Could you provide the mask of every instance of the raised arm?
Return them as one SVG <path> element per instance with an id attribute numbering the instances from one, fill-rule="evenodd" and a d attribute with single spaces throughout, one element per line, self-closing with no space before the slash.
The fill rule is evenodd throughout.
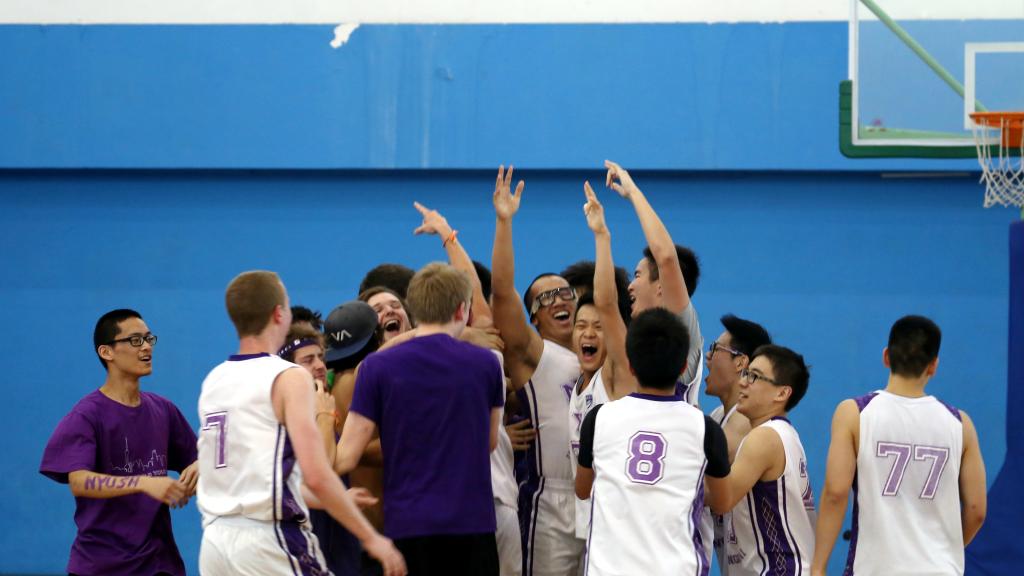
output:
<path id="1" fill-rule="evenodd" d="M 279 420 L 285 425 L 307 487 L 333 517 L 360 540 L 367 552 L 382 563 L 386 575 L 402 575 L 406 573 L 404 560 L 390 540 L 378 534 L 358 509 L 329 464 L 322 446 L 322 441 L 313 417 L 314 411 L 313 383 L 310 375 L 303 369 L 289 369 L 279 374 L 274 383 L 272 395 Z"/>
<path id="2" fill-rule="evenodd" d="M 824 487 L 821 495 L 817 523 L 815 531 L 815 547 L 812 565 L 812 575 L 824 576 L 831 553 L 841 529 L 846 510 L 849 494 L 856 471 L 857 448 L 859 432 L 859 410 L 854 400 L 846 400 L 839 404 L 834 414 Z"/>
<path id="3" fill-rule="evenodd" d="M 442 241 L 442 245 L 446 252 L 451 266 L 468 274 L 473 283 L 473 299 L 471 311 L 474 326 L 486 326 L 491 324 L 492 316 L 490 307 L 483 293 L 481 282 L 471 259 L 457 237 L 457 232 L 451 228 L 446 219 L 436 210 L 432 210 L 415 201 L 414 206 L 423 218 L 422 224 L 414 230 L 414 235 L 429 234 L 437 235 Z"/>
<path id="4" fill-rule="evenodd" d="M 506 369 L 509 373 L 512 390 L 519 390 L 525 385 L 539 361 L 543 348 L 543 341 L 530 324 L 514 286 L 514 253 L 512 243 L 512 219 L 518 210 L 524 185 L 523 181 L 518 182 L 514 195 L 510 190 L 513 169 L 511 165 L 507 173 L 500 166 L 492 199 L 496 214 L 496 227 L 492 258 L 492 294 L 494 321 L 505 343 L 504 355 Z"/>
<path id="5" fill-rule="evenodd" d="M 965 547 L 971 542 L 981 527 L 985 519 L 987 511 L 986 476 L 978 439 L 977 433 L 972 421 L 966 413 L 961 411 L 961 419 L 963 423 L 963 451 L 959 479 L 959 486 L 962 511 L 962 528 Z"/>
<path id="6" fill-rule="evenodd" d="M 626 333 L 627 329 L 618 307 L 618 295 L 615 279 L 614 263 L 612 258 L 610 233 L 606 224 L 603 208 L 589 183 L 585 181 L 584 189 L 587 200 L 584 209 L 588 226 L 594 234 L 596 256 L 593 298 L 603 329 L 604 345 L 607 352 L 603 373 L 603 380 L 610 400 L 616 400 L 636 391 L 638 382 L 630 370 L 625 345 Z"/>
<path id="7" fill-rule="evenodd" d="M 606 160 L 605 165 L 607 169 L 606 184 L 632 203 L 641 225 L 647 242 L 658 268 L 664 306 L 678 315 L 690 305 L 689 296 L 674 243 L 667 229 L 642 192 L 636 185 L 627 171 L 614 162 Z"/>

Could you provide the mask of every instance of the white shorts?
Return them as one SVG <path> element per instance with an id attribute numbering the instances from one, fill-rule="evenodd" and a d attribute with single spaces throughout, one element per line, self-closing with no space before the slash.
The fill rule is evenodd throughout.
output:
<path id="1" fill-rule="evenodd" d="M 576 537 L 575 524 L 575 494 L 572 480 L 542 478 L 538 491 L 532 494 L 531 500 L 533 505 L 526 522 L 524 572 L 525 576 L 575 576 L 579 574 L 586 542 Z"/>
<path id="2" fill-rule="evenodd" d="M 496 535 L 500 572 L 500 576 L 522 576 L 522 545 L 517 508 L 502 503 L 496 499 L 495 504 L 497 526 Z"/>
<path id="3" fill-rule="evenodd" d="M 204 529 L 199 558 L 200 573 L 204 576 L 238 575 L 255 576 L 269 576 L 303 574 L 326 576 L 330 575 L 316 537 L 307 524 L 263 522 L 235 516 L 216 519 Z"/>

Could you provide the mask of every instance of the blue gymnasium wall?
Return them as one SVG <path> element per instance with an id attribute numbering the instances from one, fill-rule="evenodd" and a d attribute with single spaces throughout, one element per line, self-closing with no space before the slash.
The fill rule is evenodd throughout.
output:
<path id="1" fill-rule="evenodd" d="M 704 259 L 704 278 L 695 299 L 708 339 L 717 336 L 719 315 L 732 312 L 762 321 L 781 341 L 805 353 L 813 368 L 812 390 L 793 416 L 805 440 L 816 490 L 823 480 L 829 417 L 837 401 L 885 383 L 880 356 L 890 322 L 909 311 L 932 315 L 946 331 L 942 365 L 932 390 L 975 417 L 991 482 L 1003 461 L 1006 387 L 1007 227 L 1014 213 L 981 210 L 976 174 L 945 178 L 881 178 L 878 170 L 975 170 L 971 162 L 849 161 L 837 151 L 837 82 L 846 75 L 845 24 L 770 25 L 520 26 L 363 26 L 338 52 L 328 48 L 329 26 L 135 27 L 0 26 L 0 201 L 2 350 L 8 370 L 4 416 L 13 432 L 0 439 L 8 488 L 0 497 L 0 573 L 60 573 L 74 534 L 70 493 L 36 473 L 43 446 L 56 423 L 78 399 L 103 382 L 89 339 L 96 316 L 113 307 L 136 307 L 160 336 L 154 373 L 143 385 L 174 400 L 194 425 L 198 386 L 205 372 L 233 349 L 233 335 L 222 308 L 223 287 L 240 270 L 259 267 L 279 270 L 296 302 L 326 310 L 352 296 L 363 272 L 383 260 L 415 266 L 443 256 L 435 239 L 414 238 L 414 198 L 445 212 L 472 254 L 487 262 L 493 231 L 490 197 L 494 165 L 511 160 L 528 180 L 523 210 L 516 223 L 520 286 L 536 273 L 592 256 L 594 246 L 581 216 L 581 180 L 604 177 L 595 167 L 607 156 L 633 167 L 662 170 L 635 174 L 679 242 L 691 244 Z M 624 202 L 604 192 L 619 263 L 631 269 L 644 243 L 635 219 Z M 174 515 L 176 536 L 191 573 L 195 571 L 200 531 L 194 505 Z M 831 565 L 840 566 L 846 547 L 840 543 Z"/>
<path id="2" fill-rule="evenodd" d="M 415 238 L 410 232 L 420 221 L 411 206 L 415 199 L 444 211 L 472 255 L 488 261 L 493 232 L 490 172 L 220 173 L 6 173 L 0 179 L 3 210 L 0 234 L 4 244 L 0 347 L 8 351 L 5 419 L 13 433 L 1 436 L 0 450 L 6 457 L 8 488 L 0 497 L 0 572 L 60 572 L 74 533 L 72 499 L 65 488 L 35 473 L 45 441 L 60 417 L 80 398 L 102 382 L 103 374 L 91 350 L 90 334 L 97 315 L 124 305 L 139 309 L 159 338 L 154 372 L 142 385 L 174 400 L 194 425 L 198 387 L 206 371 L 233 350 L 233 335 L 222 304 L 223 288 L 233 275 L 248 268 L 279 270 L 295 302 L 325 310 L 353 296 L 363 271 L 384 260 L 417 266 L 444 255 L 435 238 Z M 691 244 L 702 257 L 705 272 L 695 298 L 707 338 L 718 336 L 717 318 L 728 311 L 760 320 L 782 342 L 803 352 L 813 367 L 810 393 L 792 416 L 805 442 L 816 491 L 823 480 L 830 415 L 838 400 L 884 385 L 886 374 L 879 359 L 891 321 L 912 311 L 933 316 L 945 331 L 941 368 L 931 390 L 974 415 L 992 480 L 1004 454 L 1004 400 L 1006 396 L 1007 212 L 980 210 L 974 178 L 889 180 L 874 174 L 642 173 L 636 175 L 678 241 Z M 600 179 L 600 171 L 523 173 L 529 179 L 515 230 L 519 287 L 536 274 L 593 255 L 593 243 L 581 213 L 583 178 Z M 618 263 L 632 268 L 642 249 L 642 234 L 627 203 L 604 192 Z M 194 506 L 175 514 L 175 531 L 185 559 L 195 567 L 200 532 Z M 838 546 L 834 567 L 846 553 Z"/>

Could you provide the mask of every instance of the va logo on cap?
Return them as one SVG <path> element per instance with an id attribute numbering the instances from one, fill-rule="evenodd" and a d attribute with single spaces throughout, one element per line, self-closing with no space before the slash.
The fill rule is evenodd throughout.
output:
<path id="1" fill-rule="evenodd" d="M 346 338 L 352 338 L 352 334 L 345 330 L 334 332 L 330 334 L 332 338 L 339 343 L 343 343 Z"/>

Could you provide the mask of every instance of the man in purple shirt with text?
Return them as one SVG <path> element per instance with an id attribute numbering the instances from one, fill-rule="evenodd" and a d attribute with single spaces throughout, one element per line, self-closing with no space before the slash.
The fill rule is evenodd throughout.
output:
<path id="1" fill-rule="evenodd" d="M 78 530 L 67 567 L 68 573 L 80 575 L 185 575 L 185 569 L 172 534 L 169 506 L 182 507 L 195 492 L 197 477 L 197 447 L 195 433 L 179 410 L 168 399 L 140 390 L 139 380 L 152 372 L 152 352 L 157 339 L 137 312 L 121 308 L 101 316 L 94 331 L 94 348 L 108 374 L 102 387 L 81 399 L 59 423 L 45 449 L 39 472 L 58 482 L 69 484 L 76 501 L 75 520 Z M 167 476 L 169 469 L 181 473 L 177 480 Z"/>

